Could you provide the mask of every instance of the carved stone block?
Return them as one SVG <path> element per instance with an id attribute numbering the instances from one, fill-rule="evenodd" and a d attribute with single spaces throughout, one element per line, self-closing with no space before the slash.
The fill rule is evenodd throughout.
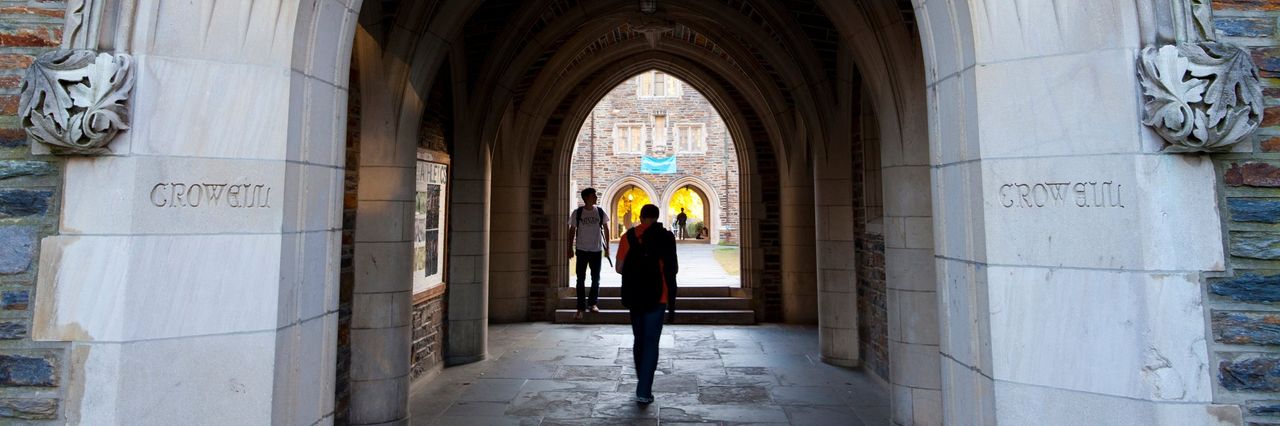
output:
<path id="1" fill-rule="evenodd" d="M 1229 150 L 1231 146 L 1248 138 L 1258 127 L 1262 120 L 1264 104 L 1258 74 L 1248 52 L 1236 46 L 1215 42 L 1198 42 L 1144 48 L 1140 60 L 1139 73 L 1144 92 L 1143 123 L 1154 129 L 1170 145 L 1165 152 L 1219 152 Z"/>
<path id="2" fill-rule="evenodd" d="M 99 154 L 107 152 L 106 145 L 121 131 L 129 128 L 128 101 L 134 82 L 131 57 L 126 54 L 99 53 L 93 50 L 63 49 L 40 55 L 27 71 L 22 82 L 19 115 L 24 128 L 31 140 L 48 145 L 55 154 Z"/>

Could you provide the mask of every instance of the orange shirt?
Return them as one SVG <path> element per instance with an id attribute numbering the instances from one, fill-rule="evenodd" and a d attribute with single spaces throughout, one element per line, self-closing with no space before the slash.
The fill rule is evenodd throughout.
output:
<path id="1" fill-rule="evenodd" d="M 620 241 L 617 256 L 618 261 L 617 268 L 617 272 L 621 273 L 623 265 L 625 261 L 629 246 L 628 238 L 624 236 Z M 668 299 L 668 287 L 666 281 L 665 266 L 663 260 L 659 259 L 659 264 L 660 272 L 663 279 L 659 304 L 666 304 Z M 639 241 L 643 242 L 643 234 L 650 225 L 642 223 L 632 229 L 636 234 Z"/>

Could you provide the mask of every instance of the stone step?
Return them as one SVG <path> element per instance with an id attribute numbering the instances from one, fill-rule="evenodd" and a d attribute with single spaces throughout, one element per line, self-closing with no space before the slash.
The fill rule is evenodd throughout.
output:
<path id="1" fill-rule="evenodd" d="M 677 301 L 679 309 L 700 310 L 751 310 L 750 299 L 734 297 L 685 297 L 682 288 Z M 599 309 L 625 310 L 620 297 L 600 297 L 598 303 Z M 566 297 L 560 299 L 557 306 L 558 309 L 576 309 L 577 297 Z"/>
<path id="2" fill-rule="evenodd" d="M 732 296 L 733 291 L 739 289 L 722 286 L 712 287 L 690 287 L 679 287 L 678 292 L 679 297 L 683 298 L 688 297 L 728 297 Z M 599 297 L 620 297 L 620 287 L 601 287 Z M 576 295 L 576 287 L 570 284 L 570 295 Z M 587 291 L 590 290 L 588 285 Z"/>
<path id="3" fill-rule="evenodd" d="M 678 309 L 675 318 L 675 324 L 702 324 L 725 325 L 750 325 L 755 324 L 755 312 L 750 310 L 688 310 Z M 630 324 L 629 312 L 625 310 L 603 309 L 599 313 L 586 312 L 582 320 L 574 320 L 573 315 L 577 312 L 573 309 L 558 309 L 555 313 L 555 323 L 609 324 Z"/>

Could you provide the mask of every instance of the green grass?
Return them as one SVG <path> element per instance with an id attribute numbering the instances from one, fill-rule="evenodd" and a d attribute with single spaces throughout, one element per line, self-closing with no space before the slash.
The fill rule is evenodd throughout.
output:
<path id="1" fill-rule="evenodd" d="M 721 246 L 713 249 L 712 253 L 713 257 L 729 275 L 737 276 L 740 275 L 740 254 L 738 246 Z"/>

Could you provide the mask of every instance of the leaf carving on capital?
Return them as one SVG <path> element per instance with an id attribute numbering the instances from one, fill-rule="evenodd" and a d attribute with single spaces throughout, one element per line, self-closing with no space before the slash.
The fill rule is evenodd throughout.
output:
<path id="1" fill-rule="evenodd" d="M 1248 52 L 1234 45 L 1216 42 L 1198 42 L 1144 48 L 1140 59 L 1139 74 L 1144 92 L 1144 108 L 1143 123 L 1156 131 L 1169 144 L 1165 152 L 1220 152 L 1229 150 L 1233 145 L 1249 138 L 1261 123 L 1264 106 L 1259 76 Z"/>
<path id="2" fill-rule="evenodd" d="M 51 151 L 58 154 L 101 154 L 107 152 L 106 145 L 121 131 L 129 128 L 128 101 L 134 82 L 131 56 L 120 53 L 112 54 L 80 49 L 63 49 L 40 55 L 28 69 L 22 81 L 19 115 L 23 126 L 31 140 L 48 145 Z"/>

